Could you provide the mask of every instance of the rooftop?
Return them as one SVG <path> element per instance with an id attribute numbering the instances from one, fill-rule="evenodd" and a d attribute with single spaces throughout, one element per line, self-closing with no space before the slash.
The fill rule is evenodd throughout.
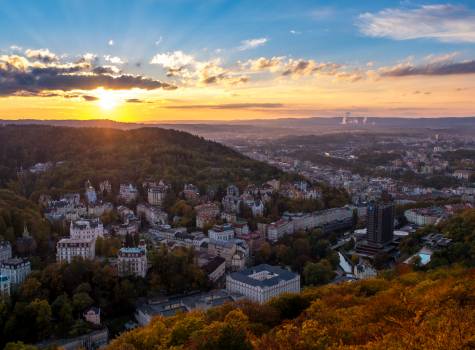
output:
<path id="1" fill-rule="evenodd" d="M 206 309 L 210 307 L 218 306 L 228 302 L 232 302 L 239 298 L 238 295 L 230 293 L 225 290 L 214 290 L 204 293 L 197 293 L 189 295 L 166 298 L 155 302 L 150 300 L 146 303 L 139 305 L 138 309 L 147 314 L 153 316 L 157 315 L 168 316 L 173 316 L 179 312 L 186 312 L 197 308 Z"/>
<path id="2" fill-rule="evenodd" d="M 26 263 L 30 263 L 27 259 L 21 258 L 12 258 L 5 260 L 2 264 L 2 266 L 15 266 L 20 265 Z"/>
<path id="3" fill-rule="evenodd" d="M 95 228 L 99 226 L 100 222 L 100 220 L 96 218 L 92 219 L 81 218 L 81 219 L 74 221 L 71 222 L 72 227 L 80 229 L 84 229 Z"/>
<path id="4" fill-rule="evenodd" d="M 139 247 L 124 247 L 120 249 L 120 253 L 131 254 L 137 254 L 144 253 L 144 249 Z"/>
<path id="5" fill-rule="evenodd" d="M 298 274 L 292 272 L 281 268 L 277 266 L 273 266 L 266 264 L 262 264 L 241 271 L 230 274 L 230 277 L 235 280 L 251 285 L 255 286 L 259 286 L 262 288 L 276 285 L 283 281 L 288 281 L 298 277 Z"/>

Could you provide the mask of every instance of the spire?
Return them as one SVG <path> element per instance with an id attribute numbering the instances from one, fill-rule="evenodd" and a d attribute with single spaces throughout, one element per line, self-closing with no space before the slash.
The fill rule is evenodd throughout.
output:
<path id="1" fill-rule="evenodd" d="M 27 226 L 26 222 L 24 225 L 23 237 L 28 237 L 30 236 Z"/>

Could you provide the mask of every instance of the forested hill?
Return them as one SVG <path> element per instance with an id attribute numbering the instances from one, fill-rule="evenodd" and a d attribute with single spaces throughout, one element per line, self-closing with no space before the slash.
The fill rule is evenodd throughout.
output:
<path id="1" fill-rule="evenodd" d="M 261 350 L 354 349 L 473 349 L 475 345 L 475 273 L 473 269 L 452 268 L 424 272 L 398 271 L 379 278 L 307 289 L 298 295 L 283 295 L 264 305 L 260 305 L 243 301 L 204 311 L 197 311 L 168 318 L 157 317 L 147 326 L 121 335 L 109 345 L 108 350 L 195 349 Z"/>
<path id="2" fill-rule="evenodd" d="M 146 178 L 161 179 L 171 182 L 185 183 L 191 182 L 202 187 L 212 184 L 223 184 L 233 182 L 240 184 L 265 181 L 281 175 L 280 171 L 263 163 L 252 160 L 225 146 L 184 132 L 154 128 L 144 128 L 125 131 L 116 129 L 96 128 L 76 128 L 30 125 L 23 126 L 7 125 L 0 128 L 0 187 L 4 187 L 8 182 L 17 178 L 17 172 L 20 168 L 24 169 L 26 196 L 30 196 L 33 191 L 52 189 L 76 190 L 82 188 L 85 180 L 89 179 L 95 183 L 108 178 L 115 186 L 120 182 L 130 181 L 138 183 Z M 31 174 L 27 171 L 33 164 L 51 162 L 56 165 L 50 170 L 40 176 L 34 176 L 34 181 L 30 179 Z"/>

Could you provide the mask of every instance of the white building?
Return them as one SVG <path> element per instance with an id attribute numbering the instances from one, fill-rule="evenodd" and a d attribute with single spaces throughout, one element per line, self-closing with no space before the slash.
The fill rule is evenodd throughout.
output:
<path id="1" fill-rule="evenodd" d="M 208 247 L 207 251 L 209 256 L 219 256 L 224 258 L 226 262 L 226 268 L 234 270 L 240 270 L 245 267 L 245 265 L 249 257 L 249 248 L 247 244 L 244 240 L 236 239 L 229 241 L 219 241 L 210 239 L 208 243 Z"/>
<path id="2" fill-rule="evenodd" d="M 188 200 L 198 200 L 200 195 L 198 187 L 192 184 L 185 184 L 184 187 L 183 193 L 184 197 Z"/>
<path id="3" fill-rule="evenodd" d="M 97 202 L 93 205 L 88 206 L 87 211 L 88 215 L 96 217 L 100 217 L 101 216 L 105 213 L 107 212 L 111 212 L 113 209 L 113 204 L 109 202 L 104 202 L 100 201 L 102 202 Z"/>
<path id="4" fill-rule="evenodd" d="M 283 220 L 285 219 L 281 219 L 277 221 L 268 225 L 267 228 L 267 237 L 269 241 L 274 242 L 278 241 L 279 239 L 285 235 L 292 234 L 294 233 L 294 225 L 293 221 Z"/>
<path id="5" fill-rule="evenodd" d="M 301 213 L 295 213 L 285 212 L 283 216 L 284 219 L 292 221 L 294 226 L 294 231 L 305 230 L 311 229 L 315 228 L 315 222 L 314 218 L 311 214 Z"/>
<path id="6" fill-rule="evenodd" d="M 0 274 L 0 297 L 5 297 L 10 295 L 10 287 L 11 289 L 10 281 L 8 277 Z"/>
<path id="7" fill-rule="evenodd" d="M 45 172 L 53 167 L 53 163 L 49 162 L 45 162 L 47 163 L 37 163 L 31 167 L 29 169 L 30 172 L 34 174 L 42 173 Z"/>
<path id="8" fill-rule="evenodd" d="M 111 183 L 107 180 L 105 180 L 101 182 L 100 181 L 99 188 L 101 194 L 106 193 L 111 193 L 112 191 L 112 187 Z"/>
<path id="9" fill-rule="evenodd" d="M 31 272 L 31 263 L 27 259 L 19 258 L 12 258 L 3 262 L 0 269 L 0 275 L 7 276 L 9 280 L 12 287 L 20 285 L 26 278 Z"/>
<path id="10" fill-rule="evenodd" d="M 101 309 L 96 307 L 91 307 L 83 313 L 83 316 L 85 320 L 91 323 L 96 325 L 100 325 L 101 323 Z"/>
<path id="11" fill-rule="evenodd" d="M 83 259 L 89 259 L 91 260 L 95 258 L 95 239 L 78 239 L 64 238 L 57 242 L 57 261 L 70 263 L 74 257 L 79 257 Z"/>
<path id="12" fill-rule="evenodd" d="M 4 261 L 10 259 L 12 256 L 12 250 L 11 245 L 9 241 L 1 241 L 0 244 L 0 264 Z"/>
<path id="13" fill-rule="evenodd" d="M 168 223 L 168 214 L 157 207 L 146 203 L 141 203 L 137 205 L 137 217 L 144 217 L 148 224 L 153 226 L 156 225 L 163 225 Z"/>
<path id="14" fill-rule="evenodd" d="M 254 201 L 251 207 L 252 214 L 254 217 L 259 216 L 263 216 L 264 214 L 264 210 L 265 208 L 263 202 L 260 200 L 256 200 L 258 201 Z"/>
<path id="15" fill-rule="evenodd" d="M 70 237 L 73 239 L 87 239 L 85 240 L 94 239 L 94 240 L 99 237 L 103 237 L 104 231 L 103 225 L 99 218 L 89 219 L 82 218 L 71 222 L 70 227 Z"/>
<path id="16" fill-rule="evenodd" d="M 80 216 L 86 214 L 87 210 L 86 206 L 80 203 L 80 197 L 79 193 L 71 193 L 65 195 L 58 200 L 48 200 L 47 207 L 45 212 L 45 216 L 48 220 L 52 221 L 67 220 L 76 219 Z"/>
<path id="17" fill-rule="evenodd" d="M 226 278 L 226 289 L 228 292 L 241 294 L 253 301 L 260 303 L 264 303 L 277 296 L 283 293 L 287 293 L 291 292 L 300 293 L 300 277 L 299 275 L 279 267 L 262 264 L 239 272 L 230 273 Z"/>
<path id="18" fill-rule="evenodd" d="M 345 220 L 353 217 L 353 210 L 347 207 L 343 207 L 341 208 L 333 208 L 325 210 L 319 211 L 314 215 L 314 223 L 315 227 L 322 226 L 332 222 Z"/>
<path id="19" fill-rule="evenodd" d="M 444 212 L 442 208 L 436 207 L 431 207 L 429 208 L 421 208 L 409 209 L 404 212 L 404 215 L 409 222 L 420 226 L 437 224 L 436 223 L 443 218 Z"/>
<path id="20" fill-rule="evenodd" d="M 145 249 L 137 247 L 128 248 L 124 247 L 125 248 L 121 248 L 118 254 L 118 270 L 119 276 L 136 275 L 134 276 L 145 277 L 147 272 L 147 259 Z"/>
<path id="21" fill-rule="evenodd" d="M 227 187 L 227 194 L 223 197 L 222 201 L 222 205 L 225 212 L 235 213 L 239 213 L 240 209 L 240 205 L 241 201 L 239 197 L 239 191 L 238 187 L 234 185 L 231 185 Z"/>
<path id="22" fill-rule="evenodd" d="M 168 191 L 169 187 L 166 185 L 162 183 L 158 185 L 149 187 L 147 192 L 147 196 L 148 202 L 151 205 L 161 206 L 162 205 Z"/>
<path id="23" fill-rule="evenodd" d="M 89 204 L 94 204 L 97 200 L 97 195 L 95 189 L 91 184 L 89 180 L 88 180 L 85 185 L 85 195 L 86 199 Z"/>
<path id="24" fill-rule="evenodd" d="M 474 174 L 474 172 L 473 170 L 469 170 L 461 169 L 463 170 L 458 170 L 454 171 L 453 176 L 461 180 L 469 180 L 472 175 Z"/>
<path id="25" fill-rule="evenodd" d="M 136 200 L 138 196 L 138 191 L 136 187 L 134 185 L 130 184 L 122 184 L 120 185 L 119 194 L 119 198 L 127 203 Z"/>
<path id="26" fill-rule="evenodd" d="M 208 231 L 208 235 L 210 239 L 210 240 L 221 241 L 230 241 L 234 239 L 234 230 L 232 225 L 228 224 L 223 224 L 225 225 L 216 225 L 211 229 Z"/>
<path id="27" fill-rule="evenodd" d="M 245 235 L 249 234 L 249 226 L 246 220 L 239 220 L 235 222 L 232 225 L 235 235 Z"/>

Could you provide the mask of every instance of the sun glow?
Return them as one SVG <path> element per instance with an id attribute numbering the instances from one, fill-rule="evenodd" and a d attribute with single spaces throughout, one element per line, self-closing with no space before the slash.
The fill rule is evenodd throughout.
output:
<path id="1" fill-rule="evenodd" d="M 110 111 L 117 107 L 117 105 L 121 102 L 119 96 L 112 91 L 108 90 L 105 90 L 101 88 L 102 89 L 98 89 L 97 98 L 98 96 L 98 104 L 100 108 L 106 111 Z"/>

